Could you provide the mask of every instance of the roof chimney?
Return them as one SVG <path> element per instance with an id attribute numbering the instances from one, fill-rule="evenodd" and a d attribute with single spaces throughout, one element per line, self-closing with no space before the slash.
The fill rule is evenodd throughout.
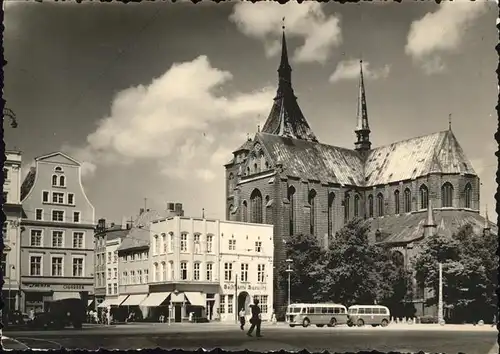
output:
<path id="1" fill-rule="evenodd" d="M 170 201 L 167 205 L 167 210 L 170 211 L 174 211 L 175 209 L 174 203 L 170 203 Z"/>
<path id="2" fill-rule="evenodd" d="M 103 218 L 102 218 L 98 220 L 98 223 L 96 229 L 96 233 L 99 233 L 105 231 L 106 227 L 106 220 Z"/>

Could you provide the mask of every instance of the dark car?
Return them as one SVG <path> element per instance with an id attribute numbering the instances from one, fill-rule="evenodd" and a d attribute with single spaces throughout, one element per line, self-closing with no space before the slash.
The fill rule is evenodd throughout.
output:
<path id="1" fill-rule="evenodd" d="M 85 309 L 82 305 L 81 301 L 77 299 L 65 299 L 51 302 L 46 312 L 36 313 L 34 319 L 28 324 L 33 328 L 56 329 L 62 329 L 66 327 L 71 326 L 77 329 L 81 329 L 86 317 Z"/>

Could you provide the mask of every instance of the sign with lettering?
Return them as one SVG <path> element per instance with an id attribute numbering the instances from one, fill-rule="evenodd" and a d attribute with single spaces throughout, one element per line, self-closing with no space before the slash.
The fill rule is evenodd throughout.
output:
<path id="1" fill-rule="evenodd" d="M 85 289 L 84 285 L 78 284 L 64 284 L 63 287 L 63 289 L 72 290 L 79 290 L 83 291 Z"/>
<path id="2" fill-rule="evenodd" d="M 93 286 L 90 284 L 61 284 L 39 283 L 22 283 L 22 289 L 28 291 L 32 290 L 33 291 L 44 291 L 48 292 L 53 291 L 74 291 L 78 292 L 83 291 L 89 291 L 89 292 L 93 291 Z"/>
<path id="3" fill-rule="evenodd" d="M 238 290 L 241 291 L 266 291 L 267 289 L 266 285 L 264 284 L 259 285 L 243 284 L 238 284 Z M 223 290 L 234 291 L 235 289 L 235 284 L 233 283 L 225 283 L 223 288 L 225 289 Z"/>
<path id="4" fill-rule="evenodd" d="M 28 283 L 24 285 L 29 288 L 50 288 L 50 284 L 40 283 Z"/>

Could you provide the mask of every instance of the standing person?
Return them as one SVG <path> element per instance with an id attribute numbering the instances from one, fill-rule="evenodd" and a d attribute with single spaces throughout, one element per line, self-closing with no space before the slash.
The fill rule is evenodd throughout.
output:
<path id="1" fill-rule="evenodd" d="M 246 322 L 245 317 L 245 312 L 244 308 L 242 308 L 239 313 L 240 327 L 241 330 L 244 330 L 245 322 Z"/>
<path id="2" fill-rule="evenodd" d="M 251 337 L 253 331 L 256 327 L 256 336 L 258 337 L 262 337 L 261 332 L 260 334 L 261 324 L 261 317 L 260 315 L 261 311 L 259 305 L 258 307 L 259 301 L 260 300 L 255 299 L 253 305 L 250 305 L 251 309 L 252 316 L 250 320 L 251 326 L 248 332 L 247 331 L 247 335 Z"/>

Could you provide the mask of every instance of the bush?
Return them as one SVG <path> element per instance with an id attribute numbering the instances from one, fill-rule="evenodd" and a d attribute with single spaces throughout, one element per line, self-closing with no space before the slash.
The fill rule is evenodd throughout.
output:
<path id="1" fill-rule="evenodd" d="M 429 324 L 438 323 L 438 320 L 436 316 L 427 315 L 425 316 L 420 317 L 420 323 L 425 324 Z"/>

